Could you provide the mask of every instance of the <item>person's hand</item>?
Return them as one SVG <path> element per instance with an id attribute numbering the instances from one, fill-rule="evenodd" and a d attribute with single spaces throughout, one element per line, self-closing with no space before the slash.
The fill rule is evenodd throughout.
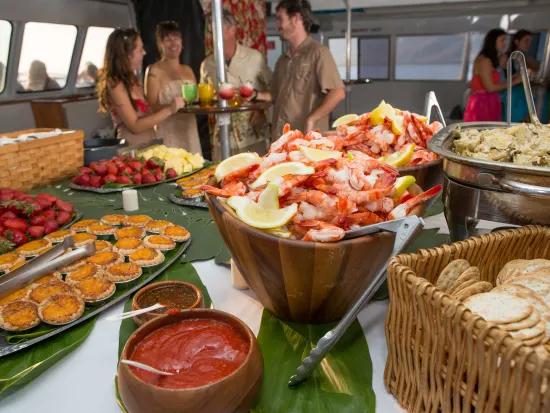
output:
<path id="1" fill-rule="evenodd" d="M 266 119 L 263 111 L 254 111 L 251 116 L 250 121 L 251 125 L 255 126 L 264 124 Z"/>
<path id="2" fill-rule="evenodd" d="M 174 114 L 180 109 L 185 107 L 185 102 L 183 98 L 184 97 L 175 97 L 170 106 L 171 113 Z"/>
<path id="3" fill-rule="evenodd" d="M 314 130 L 315 122 L 316 121 L 311 118 L 312 117 L 308 117 L 306 120 L 306 133 Z"/>

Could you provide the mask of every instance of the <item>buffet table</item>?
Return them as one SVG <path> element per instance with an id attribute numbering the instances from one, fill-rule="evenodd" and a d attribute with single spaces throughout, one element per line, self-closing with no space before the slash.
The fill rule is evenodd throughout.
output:
<path id="1" fill-rule="evenodd" d="M 105 319 L 110 315 L 121 313 L 123 308 L 121 303 L 100 316 L 87 339 L 74 351 L 37 378 L 33 382 L 2 401 L 1 412 L 7 413 L 35 412 L 38 408 L 44 412 L 75 412 L 75 406 L 80 413 L 108 412 L 117 413 L 121 411 L 116 401 L 114 382 L 116 371 L 120 322 L 110 322 Z M 193 265 L 207 288 L 216 308 L 234 314 L 248 324 L 255 334 L 258 333 L 263 308 L 250 290 L 237 290 L 231 287 L 229 267 L 218 265 L 212 260 L 194 262 Z M 383 375 L 387 353 L 384 326 L 388 304 L 386 300 L 369 304 L 358 317 L 367 339 L 373 364 L 373 389 L 376 395 L 377 411 L 388 413 L 404 411 L 393 396 L 386 391 L 383 382 Z M 439 234 L 449 233 L 442 213 L 425 219 L 427 228 L 440 228 Z M 490 230 L 503 224 L 481 221 L 477 228 Z M 286 376 L 280 380 L 287 380 Z"/>

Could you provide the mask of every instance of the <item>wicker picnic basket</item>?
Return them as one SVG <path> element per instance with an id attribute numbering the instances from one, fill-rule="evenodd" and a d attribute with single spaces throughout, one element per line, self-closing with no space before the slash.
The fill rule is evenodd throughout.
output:
<path id="1" fill-rule="evenodd" d="M 72 133 L 14 144 L 5 145 L 0 148 L 0 187 L 7 187 L 22 190 L 27 190 L 56 182 L 60 180 L 74 175 L 79 167 L 83 165 L 84 153 L 83 147 L 84 131 L 78 130 Z M 50 129 L 30 129 L 0 135 L 14 138 L 22 134 L 54 131 Z"/>
<path id="2" fill-rule="evenodd" d="M 433 286 L 444 267 L 453 260 L 463 258 L 480 268 L 482 280 L 494 283 L 498 272 L 509 260 L 542 258 L 550 259 L 550 228 L 539 226 L 527 226 L 516 229 L 496 232 L 452 244 L 394 257 L 389 264 L 388 277 L 390 301 L 386 324 L 388 355 L 384 377 L 386 388 L 397 397 L 400 404 L 411 412 L 497 412 L 528 413 L 550 412 L 550 356 L 537 354 L 534 350 L 469 310 L 459 301 Z"/>

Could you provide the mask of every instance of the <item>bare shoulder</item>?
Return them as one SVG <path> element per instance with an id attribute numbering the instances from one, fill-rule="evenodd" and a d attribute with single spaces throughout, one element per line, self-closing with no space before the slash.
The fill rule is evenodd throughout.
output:
<path id="1" fill-rule="evenodd" d="M 183 64 L 180 65 L 180 66 L 183 73 L 190 74 L 194 74 L 194 73 L 192 69 L 189 65 Z"/>
<path id="2" fill-rule="evenodd" d="M 149 65 L 146 71 L 147 72 L 147 76 L 156 77 L 161 77 L 163 73 L 163 71 L 162 67 L 159 62 Z"/>

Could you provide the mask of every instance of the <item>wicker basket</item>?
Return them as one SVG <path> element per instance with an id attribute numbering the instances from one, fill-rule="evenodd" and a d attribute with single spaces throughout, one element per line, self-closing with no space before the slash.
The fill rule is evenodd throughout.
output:
<path id="1" fill-rule="evenodd" d="M 11 144 L 0 147 L 0 187 L 6 187 L 23 190 L 29 190 L 33 188 L 46 185 L 74 175 L 79 167 L 83 165 L 83 144 L 84 132 L 79 130 L 72 133 L 15 144 Z M 14 138 L 22 134 L 53 131 L 50 129 L 31 129 L 0 135 Z"/>
<path id="2" fill-rule="evenodd" d="M 517 229 L 496 232 L 448 245 L 394 257 L 389 264 L 388 275 L 390 302 L 386 323 L 386 334 L 388 353 L 384 379 L 388 391 L 395 395 L 402 406 L 412 412 L 493 412 L 534 413 L 550 411 L 550 356 L 538 355 L 534 350 L 468 310 L 462 303 L 432 285 L 443 269 L 451 260 L 463 258 L 480 268 L 482 280 L 495 283 L 496 276 L 502 267 L 512 259 L 550 258 L 550 227 L 528 226 Z"/>

